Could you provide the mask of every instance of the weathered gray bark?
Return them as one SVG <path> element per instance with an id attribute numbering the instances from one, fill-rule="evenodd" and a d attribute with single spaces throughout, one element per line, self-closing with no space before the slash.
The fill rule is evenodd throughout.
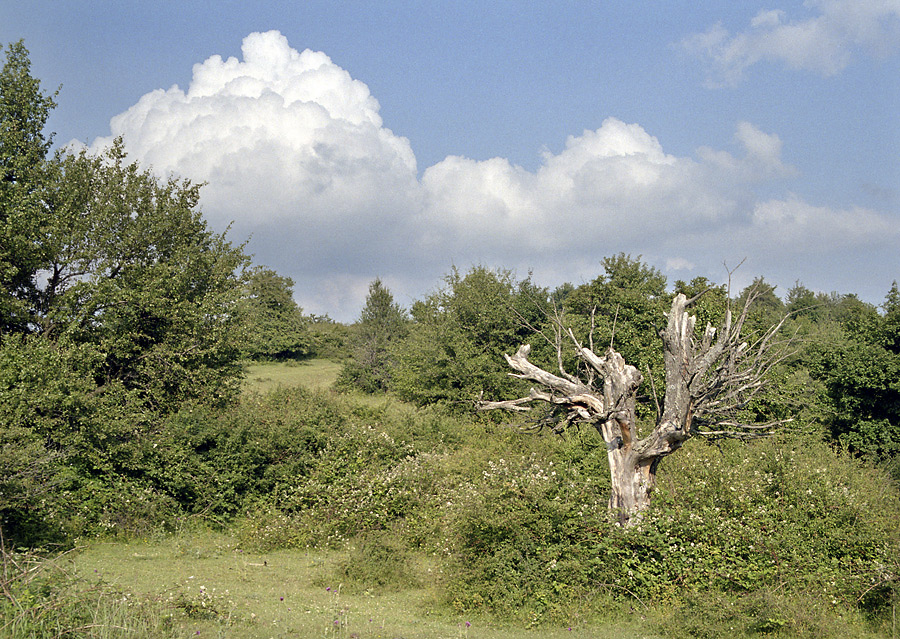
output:
<path id="1" fill-rule="evenodd" d="M 770 354 L 773 338 L 781 325 L 775 326 L 752 345 L 740 340 L 740 332 L 746 318 L 746 308 L 734 322 L 729 310 L 719 330 L 709 326 L 698 340 L 694 331 L 696 318 L 685 312 L 691 301 L 679 293 L 673 300 L 665 329 L 660 334 L 664 346 L 665 394 L 663 406 L 654 428 L 646 437 L 638 440 L 635 404 L 636 392 L 643 380 L 642 374 L 611 347 L 602 357 L 577 342 L 572 332 L 564 329 L 560 320 L 557 327 L 557 345 L 560 376 L 550 373 L 528 361 L 531 346 L 523 344 L 513 356 L 506 355 L 506 360 L 517 373 L 511 375 L 537 383 L 527 397 L 497 402 L 480 402 L 480 409 L 529 410 L 532 402 L 547 402 L 566 409 L 562 427 L 587 423 L 596 428 L 606 443 L 612 486 L 609 507 L 617 511 L 624 524 L 634 522 L 649 505 L 659 462 L 695 435 L 750 436 L 762 434 L 775 424 L 739 424 L 732 419 L 733 412 L 742 406 L 761 388 L 763 376 L 779 358 Z M 564 371 L 561 353 L 563 335 L 568 335 L 575 347 L 577 357 L 586 365 L 587 379 L 580 379 Z"/>

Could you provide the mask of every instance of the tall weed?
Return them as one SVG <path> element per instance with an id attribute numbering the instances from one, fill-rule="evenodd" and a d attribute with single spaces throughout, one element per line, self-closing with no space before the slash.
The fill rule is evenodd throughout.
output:
<path id="1" fill-rule="evenodd" d="M 81 579 L 66 567 L 65 554 L 49 558 L 30 552 L 2 550 L 2 574 L 0 578 L 0 639 L 30 639 L 72 636 L 101 639 L 125 637 L 156 637 L 163 639 L 176 636 L 173 610 L 160 600 L 145 596 L 136 596 L 98 581 L 94 583 Z"/>

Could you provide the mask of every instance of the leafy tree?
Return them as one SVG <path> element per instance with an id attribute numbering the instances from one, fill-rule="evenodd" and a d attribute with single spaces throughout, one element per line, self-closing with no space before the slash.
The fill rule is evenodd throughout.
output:
<path id="1" fill-rule="evenodd" d="M 308 316 L 308 328 L 311 339 L 311 354 L 316 357 L 336 361 L 344 361 L 349 357 L 350 327 L 334 320 L 327 315 L 313 315 Z"/>
<path id="2" fill-rule="evenodd" d="M 0 71 L 0 339 L 9 331 L 23 330 L 28 323 L 27 300 L 32 290 L 35 272 L 40 268 L 44 259 L 42 237 L 49 213 L 44 203 L 50 169 L 46 160 L 53 136 L 45 137 L 43 131 L 51 110 L 55 107 L 54 95 L 45 95 L 41 90 L 39 81 L 31 76 L 28 53 L 23 41 L 7 45 L 4 67 Z"/>
<path id="3" fill-rule="evenodd" d="M 692 310 L 697 318 L 697 330 L 701 335 L 707 324 L 718 326 L 722 321 L 729 306 L 727 285 L 717 285 L 705 277 L 699 276 L 686 283 L 680 280 L 675 283 L 675 294 L 682 293 L 689 299 L 693 299 Z"/>
<path id="4" fill-rule="evenodd" d="M 888 294 L 884 305 L 885 315 L 879 315 L 873 306 L 862 303 L 854 296 L 844 296 L 834 310 L 835 320 L 822 322 L 810 335 L 801 362 L 813 378 L 824 384 L 830 406 L 824 419 L 831 437 L 857 453 L 876 459 L 886 460 L 897 457 L 900 452 L 900 353 L 893 349 L 896 332 L 897 294 L 895 285 Z"/>
<path id="5" fill-rule="evenodd" d="M 750 309 L 748 328 L 752 330 L 765 330 L 770 326 L 778 322 L 785 314 L 785 305 L 775 292 L 777 287 L 766 282 L 763 277 L 756 277 L 753 282 L 742 290 L 737 299 L 738 307 L 744 307 L 750 301 L 749 311 Z"/>
<path id="6" fill-rule="evenodd" d="M 49 200 L 54 222 L 46 229 L 48 256 L 31 312 L 35 332 L 63 345 L 90 345 L 100 356 L 93 375 L 101 387 L 120 385 L 157 410 L 170 410 L 186 399 L 225 401 L 235 395 L 239 370 L 240 333 L 238 308 L 243 269 L 248 262 L 241 249 L 208 230 L 199 210 L 199 186 L 172 178 L 163 182 L 127 159 L 120 139 L 102 157 L 83 152 L 60 159 L 59 183 Z"/>
<path id="7" fill-rule="evenodd" d="M 900 355 L 900 289 L 898 289 L 898 283 L 894 281 L 882 307 L 884 314 L 881 341 L 884 347 L 893 353 Z"/>
<path id="8" fill-rule="evenodd" d="M 293 279 L 280 276 L 273 270 L 263 267 L 255 267 L 248 275 L 245 293 L 241 305 L 247 329 L 247 340 L 244 346 L 245 354 L 252 359 L 282 359 L 302 357 L 310 354 L 312 346 L 307 321 L 302 314 L 302 310 L 294 301 L 292 291 L 294 284 Z"/>
<path id="9" fill-rule="evenodd" d="M 795 317 L 806 317 L 812 319 L 819 319 L 822 315 L 823 300 L 817 296 L 814 292 L 797 282 L 788 292 L 786 299 L 786 310 Z"/>
<path id="10" fill-rule="evenodd" d="M 593 328 L 594 345 L 612 345 L 643 370 L 649 365 L 659 363 L 655 336 L 662 327 L 663 315 L 669 297 L 666 292 L 666 278 L 660 271 L 641 261 L 641 256 L 633 257 L 624 253 L 604 258 L 601 262 L 604 272 L 590 283 L 579 287 L 564 300 L 567 322 L 584 341 L 588 341 L 588 336 Z"/>
<path id="11" fill-rule="evenodd" d="M 511 349 L 545 321 L 548 311 L 548 292 L 534 285 L 529 279 L 516 282 L 511 272 L 475 266 L 464 275 L 454 268 L 445 278 L 445 286 L 425 299 L 414 304 L 411 310 L 413 320 L 408 337 L 397 348 L 393 387 L 402 397 L 420 404 L 439 402 L 468 407 L 482 393 L 490 395 L 522 387 L 507 375 L 501 364 L 503 353 Z"/>
<path id="12" fill-rule="evenodd" d="M 84 518 L 79 499 L 107 493 L 112 505 L 122 486 L 139 484 L 146 473 L 140 452 L 163 418 L 187 403 L 225 404 L 239 391 L 241 335 L 238 306 L 247 260 L 242 250 L 208 229 L 199 210 L 199 185 L 176 179 L 161 180 L 127 159 L 120 139 L 100 157 L 83 152 L 48 158 L 49 141 L 41 131 L 52 103 L 30 75 L 26 49 L 20 43 L 9 48 L 0 81 L 0 289 L 0 409 L 6 430 L 1 465 L 11 495 L 0 501 L 5 530 L 45 532 L 52 508 L 66 502 Z M 57 511 L 54 521 L 66 519 Z"/>
<path id="13" fill-rule="evenodd" d="M 382 283 L 380 279 L 376 279 L 369 285 L 369 292 L 351 341 L 351 358 L 343 367 L 339 381 L 341 385 L 357 388 L 370 393 L 385 391 L 390 387 L 394 358 L 393 350 L 396 344 L 405 338 L 408 331 L 408 318 L 404 310 L 395 302 L 391 293 Z"/>

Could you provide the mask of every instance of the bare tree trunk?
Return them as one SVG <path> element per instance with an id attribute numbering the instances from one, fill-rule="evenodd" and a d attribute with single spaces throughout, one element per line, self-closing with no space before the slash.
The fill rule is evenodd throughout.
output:
<path id="1" fill-rule="evenodd" d="M 696 318 L 685 313 L 690 301 L 680 293 L 673 300 L 666 328 L 660 335 L 663 341 L 666 384 L 663 408 L 651 433 L 641 440 L 637 436 L 636 392 L 643 380 L 642 374 L 611 347 L 602 358 L 579 343 L 572 332 L 563 328 L 560 320 L 557 327 L 557 350 L 560 376 L 550 373 L 527 361 L 531 346 L 523 344 L 513 356 L 506 355 L 506 360 L 517 373 L 511 375 L 538 383 L 542 389 L 532 388 L 528 397 L 496 402 L 480 402 L 480 408 L 528 411 L 533 400 L 547 402 L 565 411 L 560 423 L 561 429 L 580 424 L 590 424 L 596 428 L 606 442 L 611 482 L 609 508 L 617 511 L 621 522 L 626 525 L 634 523 L 649 505 L 660 460 L 678 450 L 693 435 L 752 437 L 762 435 L 775 424 L 740 424 L 733 416 L 762 386 L 762 377 L 781 357 L 768 355 L 772 339 L 782 324 L 774 326 L 753 344 L 740 341 L 740 332 L 746 318 L 746 307 L 735 323 L 729 310 L 719 330 L 708 325 L 699 341 L 693 332 Z M 586 370 L 581 379 L 566 372 L 562 364 L 562 336 L 567 334 Z M 710 429 L 727 425 L 728 430 Z"/>

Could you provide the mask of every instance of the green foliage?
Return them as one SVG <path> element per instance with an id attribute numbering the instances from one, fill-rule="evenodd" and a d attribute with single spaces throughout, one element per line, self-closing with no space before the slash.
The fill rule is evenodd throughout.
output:
<path id="1" fill-rule="evenodd" d="M 782 606 L 788 598 L 815 592 L 825 609 L 861 607 L 875 615 L 889 611 L 895 595 L 900 540 L 896 524 L 900 508 L 885 477 L 846 458 L 835 458 L 829 449 L 814 440 L 786 441 L 715 448 L 693 448 L 670 460 L 656 504 L 637 527 L 621 529 L 607 517 L 598 491 L 587 491 L 579 462 L 561 466 L 526 457 L 490 463 L 478 490 L 471 490 L 472 502 L 461 509 L 455 529 L 458 538 L 448 596 L 461 609 L 486 607 L 505 615 L 531 610 L 549 619 L 572 613 L 568 602 L 592 597 L 598 590 L 614 598 L 642 602 L 678 602 L 708 597 L 710 591 L 740 597 L 779 592 Z M 787 629 L 794 628 L 791 617 L 781 618 Z"/>
<path id="2" fill-rule="evenodd" d="M 884 348 L 895 354 L 900 354 L 900 290 L 896 281 L 894 281 L 882 307 L 884 311 L 884 316 L 880 333 L 881 343 Z"/>
<path id="3" fill-rule="evenodd" d="M 656 380 L 664 379 L 659 333 L 666 323 L 664 313 L 668 311 L 670 296 L 665 290 L 666 279 L 658 270 L 642 262 L 640 258 L 621 253 L 601 260 L 604 273 L 589 283 L 579 287 L 565 298 L 563 307 L 566 325 L 572 328 L 577 338 L 587 346 L 593 345 L 596 352 L 601 353 L 610 345 L 620 352 L 628 363 L 635 366 L 646 376 L 648 369 Z M 655 403 L 647 390 L 646 395 L 639 397 L 638 416 L 647 418 L 654 412 Z M 567 362 L 571 369 L 575 362 Z"/>
<path id="4" fill-rule="evenodd" d="M 419 510 L 434 496 L 434 478 L 429 476 L 429 470 L 441 458 L 421 452 L 410 443 L 395 438 L 395 428 L 380 426 L 381 420 L 368 422 L 373 413 L 354 415 L 340 426 L 332 424 L 326 436 L 319 429 L 308 431 L 307 446 L 314 454 L 314 461 L 304 473 L 285 477 L 268 493 L 258 493 L 257 502 L 243 526 L 241 537 L 250 548 L 269 549 L 274 547 L 335 546 L 361 533 L 380 530 L 426 515 Z M 384 410 L 377 410 L 374 415 L 386 416 Z"/>
<path id="5" fill-rule="evenodd" d="M 812 595 L 799 593 L 786 597 L 776 591 L 764 590 L 737 597 L 713 591 L 698 597 L 686 597 L 672 605 L 643 611 L 649 617 L 647 629 L 668 638 L 681 639 L 732 637 L 772 637 L 821 639 L 870 638 L 885 636 L 868 630 L 866 620 L 861 616 L 845 610 L 835 611 Z"/>
<path id="6" fill-rule="evenodd" d="M 238 304 L 246 256 L 222 237 L 209 231 L 199 211 L 199 186 L 175 179 L 161 180 L 126 159 L 121 139 L 100 157 L 83 152 L 46 158 L 50 143 L 41 133 L 54 100 L 40 93 L 39 83 L 30 76 L 27 51 L 20 43 L 9 46 L 0 81 L 0 390 L 0 410 L 8 427 L 2 459 L 5 491 L 0 501 L 2 523 L 21 542 L 92 530 L 103 521 L 160 520 L 159 510 L 168 510 L 168 497 L 146 485 L 141 452 L 164 418 L 188 402 L 222 406 L 235 399 L 239 390 L 241 337 Z M 132 506 L 115 506 L 115 500 L 101 497 L 114 490 Z M 146 494 L 148 500 L 127 498 Z"/>
<path id="7" fill-rule="evenodd" d="M 600 350 L 611 343 L 630 363 L 643 369 L 645 364 L 661 358 L 659 345 L 658 330 L 662 328 L 663 312 L 667 310 L 668 296 L 665 291 L 666 279 L 658 270 L 641 262 L 640 257 L 634 258 L 624 253 L 602 259 L 604 273 L 591 282 L 579 287 L 565 299 L 566 319 L 576 325 L 577 335 L 587 345 L 593 315 L 593 335 L 595 347 Z"/>
<path id="8" fill-rule="evenodd" d="M 886 315 L 881 316 L 872 308 L 861 304 L 854 298 L 842 301 L 841 311 L 836 320 L 824 320 L 809 329 L 806 343 L 799 362 L 825 389 L 827 406 L 822 418 L 833 439 L 854 451 L 870 458 L 885 460 L 896 458 L 900 450 L 900 353 L 891 350 L 894 315 L 898 312 L 891 302 L 895 289 L 891 289 L 885 305 Z"/>
<path id="9" fill-rule="evenodd" d="M 46 267 L 30 298 L 30 320 L 27 334 L 6 334 L 0 346 L 0 407 L 12 423 L 35 434 L 21 441 L 43 439 L 46 458 L 65 457 L 66 470 L 52 473 L 68 475 L 75 493 L 98 477 L 106 477 L 109 487 L 141 478 L 140 451 L 161 418 L 188 402 L 222 405 L 234 399 L 239 389 L 239 335 L 236 309 L 240 270 L 246 260 L 241 251 L 207 229 L 197 210 L 197 187 L 172 180 L 162 183 L 133 164 L 125 164 L 120 144 L 102 158 L 79 154 L 61 160 L 59 186 L 48 201 L 55 212 L 53 226 L 46 228 Z M 39 510 L 32 502 L 28 519 Z M 104 519 L 102 511 L 87 519 Z"/>
<path id="10" fill-rule="evenodd" d="M 348 388 L 355 388 L 368 393 L 383 392 L 390 387 L 394 361 L 394 352 L 396 344 L 404 339 L 408 331 L 408 318 L 404 310 L 394 302 L 392 294 L 377 278 L 370 285 L 366 304 L 354 329 L 351 341 L 351 359 L 344 364 L 339 381 L 339 385 Z"/>
<path id="11" fill-rule="evenodd" d="M 54 204 L 56 225 L 50 231 L 53 248 L 46 285 L 40 292 L 34 318 L 41 335 L 64 343 L 91 344 L 104 356 L 94 374 L 101 384 L 117 382 L 157 410 L 168 410 L 189 399 L 226 401 L 235 395 L 240 341 L 237 306 L 241 287 L 239 273 L 247 261 L 240 248 L 231 246 L 224 238 L 209 231 L 198 210 L 199 186 L 172 179 L 162 182 L 133 163 L 127 164 L 120 140 L 102 158 L 81 153 L 64 157 L 61 182 Z"/>
<path id="12" fill-rule="evenodd" d="M 900 544 L 896 522 L 900 514 L 896 491 L 883 473 L 834 452 L 815 437 L 792 434 L 751 444 L 692 445 L 668 461 L 661 473 L 656 505 L 637 528 L 621 529 L 607 514 L 606 450 L 596 433 L 585 431 L 566 440 L 492 431 L 490 443 L 469 425 L 435 414 L 392 409 L 388 403 L 368 407 L 328 395 L 285 392 L 258 407 L 275 422 L 295 413 L 309 414 L 309 428 L 300 439 L 309 453 L 300 456 L 298 443 L 287 445 L 276 459 L 304 459 L 305 467 L 282 473 L 246 512 L 239 531 L 245 549 L 318 546 L 354 549 L 339 570 L 357 588 L 398 588 L 409 576 L 409 553 L 421 549 L 443 558 L 445 601 L 460 611 L 484 610 L 525 623 L 557 622 L 598 612 L 606 601 L 632 602 L 635 606 L 668 606 L 685 614 L 672 634 L 715 633 L 734 626 L 747 635 L 778 632 L 786 636 L 842 636 L 831 629 L 838 615 L 854 611 L 882 619 L 894 601 Z M 397 552 L 398 566 L 378 578 L 375 563 L 364 558 L 370 552 Z M 727 603 L 721 614 L 702 621 L 703 600 L 712 597 Z"/>
<path id="13" fill-rule="evenodd" d="M 749 315 L 748 328 L 759 332 L 763 332 L 780 321 L 785 313 L 785 305 L 775 293 L 776 287 L 766 282 L 764 278 L 758 276 L 753 282 L 742 290 L 737 299 L 737 308 L 743 309 L 752 294 L 753 299 L 749 309 Z"/>
<path id="14" fill-rule="evenodd" d="M 415 584 L 412 562 L 412 554 L 404 539 L 391 531 L 383 530 L 364 533 L 351 542 L 348 556 L 338 565 L 335 576 L 339 582 L 352 585 L 355 589 L 368 591 L 372 590 L 385 591 L 397 590 Z"/>
<path id="15" fill-rule="evenodd" d="M 312 342 L 312 355 L 317 358 L 340 362 L 347 359 L 350 355 L 350 349 L 349 345 L 351 339 L 350 328 L 344 324 L 336 322 L 326 315 L 322 316 L 313 315 L 308 318 L 308 328 Z"/>
<path id="16" fill-rule="evenodd" d="M 729 305 L 728 293 L 726 285 L 717 285 L 702 276 L 692 279 L 689 283 L 679 280 L 675 283 L 675 293 L 682 293 L 689 299 L 695 299 L 691 307 L 691 314 L 697 317 L 695 329 L 699 337 L 708 325 L 717 327 L 721 325 Z"/>
<path id="17" fill-rule="evenodd" d="M 51 145 L 52 137 L 45 137 L 43 131 L 51 110 L 55 107 L 54 95 L 45 95 L 41 90 L 39 81 L 31 76 L 28 53 L 23 41 L 7 45 L 4 64 L 0 74 L 0 341 L 7 331 L 23 331 L 29 323 L 28 300 L 34 290 L 34 274 L 45 262 L 43 244 L 44 226 L 49 222 L 50 214 L 45 204 L 52 168 L 45 159 Z"/>
<path id="18" fill-rule="evenodd" d="M 548 307 L 546 291 L 535 286 L 527 279 L 516 283 L 510 271 L 494 271 L 478 265 L 464 275 L 455 269 L 445 277 L 445 287 L 423 300 L 415 303 L 411 311 L 414 320 L 409 336 L 397 348 L 393 388 L 401 397 L 421 405 L 440 402 L 462 409 L 470 407 L 482 392 L 487 397 L 511 396 L 523 391 L 522 385 L 509 377 L 503 355 L 514 353 L 520 345 L 534 341 L 534 328 L 542 326 Z"/>
<path id="19" fill-rule="evenodd" d="M 278 275 L 273 270 L 263 267 L 256 267 L 248 273 L 245 292 L 239 307 L 246 325 L 247 338 L 243 346 L 243 352 L 246 357 L 257 360 L 272 359 L 292 359 L 309 355 L 312 349 L 312 340 L 307 326 L 308 322 L 292 298 L 293 280 Z"/>

